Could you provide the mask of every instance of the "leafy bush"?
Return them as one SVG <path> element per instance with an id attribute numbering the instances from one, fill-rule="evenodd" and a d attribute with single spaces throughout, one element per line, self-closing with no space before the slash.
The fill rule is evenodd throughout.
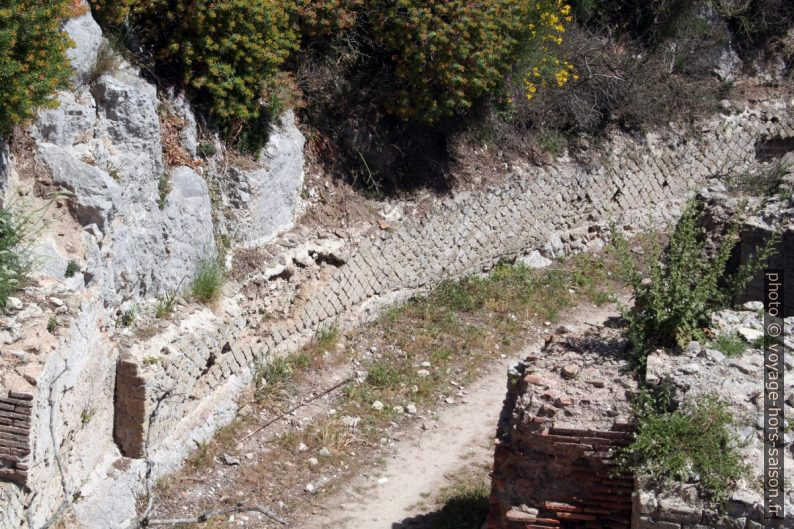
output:
<path id="1" fill-rule="evenodd" d="M 55 90 L 65 85 L 71 72 L 65 52 L 71 43 L 68 37 L 60 31 L 60 23 L 68 15 L 70 2 L 66 0 L 6 0 L 0 8 L 0 136 L 7 136 L 15 125 L 22 123 L 34 115 L 38 107 L 55 105 L 52 95 Z"/>
<path id="2" fill-rule="evenodd" d="M 732 432 L 733 416 L 725 404 L 713 395 L 706 395 L 686 403 L 678 410 L 670 411 L 659 405 L 648 391 L 643 391 L 632 405 L 638 422 L 635 440 L 618 454 L 618 466 L 621 471 L 631 471 L 649 478 L 662 487 L 674 482 L 685 483 L 697 482 L 703 494 L 713 500 L 721 503 L 727 500 L 736 481 L 746 474 L 747 470 L 738 451 L 738 441 Z"/>
<path id="3" fill-rule="evenodd" d="M 493 0 L 475 3 L 462 0 L 429 1 L 404 0 L 383 2 L 371 19 L 375 39 L 387 50 L 393 65 L 397 85 L 387 104 L 391 111 L 404 120 L 434 123 L 470 108 L 475 100 L 494 92 L 511 69 L 520 49 L 534 50 L 533 63 L 540 68 L 548 54 L 548 42 L 559 44 L 570 7 L 557 0 L 528 1 Z M 528 91 L 533 87 L 531 79 L 527 85 Z M 560 75 L 569 75 L 566 68 Z"/>
<path id="4" fill-rule="evenodd" d="M 762 45 L 771 39 L 784 35 L 794 22 L 794 4 L 788 0 L 712 0 L 717 11 L 727 22 L 732 31 L 738 46 L 740 50 L 757 47 Z"/>
<path id="5" fill-rule="evenodd" d="M 132 12 L 133 8 L 137 5 L 143 4 L 147 4 L 149 0 L 90 0 L 91 7 L 93 16 L 99 24 L 105 27 L 119 26 L 123 25 Z"/>
<path id="6" fill-rule="evenodd" d="M 744 265 L 731 275 L 725 269 L 738 238 L 738 222 L 734 222 L 722 238 L 719 248 L 710 255 L 707 249 L 703 230 L 699 223 L 702 214 L 696 201 L 692 200 L 687 205 L 664 252 L 654 250 L 660 258 L 651 260 L 650 278 L 643 278 L 631 262 L 626 241 L 618 237 L 616 243 L 626 263 L 636 303 L 633 309 L 624 311 L 627 328 L 626 334 L 631 346 L 633 367 L 643 371 L 648 351 L 654 347 L 667 347 L 686 344 L 693 337 L 703 338 L 702 330 L 710 324 L 711 313 L 730 304 L 774 252 L 777 238 L 773 237 Z"/>
<path id="7" fill-rule="evenodd" d="M 665 126 L 673 119 L 689 118 L 711 108 L 723 97 L 721 83 L 709 76 L 693 76 L 670 72 L 669 65 L 681 54 L 680 47 L 674 53 L 668 46 L 649 50 L 636 41 L 614 41 L 593 30 L 572 24 L 566 32 L 565 38 L 557 53 L 578 67 L 572 74 L 576 79 L 560 88 L 552 82 L 529 101 L 521 95 L 526 91 L 520 71 L 510 78 L 506 88 L 509 103 L 502 119 L 518 128 L 528 128 L 542 132 L 547 129 L 576 133 L 598 134 L 612 122 L 628 130 L 641 130 L 656 126 Z"/>
<path id="8" fill-rule="evenodd" d="M 574 13 L 578 21 L 591 26 L 614 28 L 639 38 L 648 43 L 653 44 L 675 32 L 692 19 L 691 9 L 705 10 L 711 8 L 727 23 L 732 33 L 734 41 L 740 49 L 752 48 L 762 44 L 770 39 L 784 35 L 794 19 L 794 6 L 789 0 L 701 0 L 697 1 L 683 0 L 652 0 L 641 2 L 630 0 L 573 0 Z"/>
<path id="9" fill-rule="evenodd" d="M 266 137 L 269 116 L 266 107 L 268 95 L 263 93 L 267 83 L 296 46 L 297 38 L 289 13 L 281 0 L 226 0 L 214 2 L 196 2 L 185 0 L 147 0 L 116 3 L 104 0 L 92 3 L 98 19 L 109 25 L 127 24 L 135 30 L 143 48 L 151 54 L 157 71 L 183 85 L 195 106 L 203 110 L 224 130 L 232 141 L 243 141 L 254 150 Z"/>

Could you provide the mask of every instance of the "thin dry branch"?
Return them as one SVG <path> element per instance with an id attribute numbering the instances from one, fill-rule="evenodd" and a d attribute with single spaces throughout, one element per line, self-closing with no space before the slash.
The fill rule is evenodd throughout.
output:
<path id="1" fill-rule="evenodd" d="M 320 398 L 345 385 L 352 381 L 355 377 L 351 376 L 318 394 L 317 394 L 310 398 L 303 400 L 291 408 L 275 417 L 248 434 L 239 440 L 238 443 L 242 443 L 254 435 L 276 422 L 285 418 L 298 409 Z"/>
<path id="2" fill-rule="evenodd" d="M 271 511 L 265 508 L 257 506 L 246 506 L 239 504 L 233 507 L 229 507 L 212 510 L 191 518 L 157 519 L 148 520 L 147 526 L 154 526 L 161 525 L 172 526 L 186 525 L 206 522 L 216 517 L 231 514 L 249 512 L 258 512 L 282 525 L 286 525 L 286 522 Z"/>

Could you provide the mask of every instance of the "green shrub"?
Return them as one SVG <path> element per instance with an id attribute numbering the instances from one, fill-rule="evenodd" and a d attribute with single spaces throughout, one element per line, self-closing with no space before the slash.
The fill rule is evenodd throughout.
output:
<path id="1" fill-rule="evenodd" d="M 493 93 L 501 84 L 512 67 L 519 49 L 543 50 L 542 56 L 535 56 L 537 66 L 548 53 L 545 42 L 560 43 L 569 7 L 558 0 L 529 1 L 493 0 L 475 3 L 464 0 L 437 0 L 433 1 L 393 0 L 381 3 L 371 18 L 375 38 L 387 51 L 393 64 L 396 86 L 393 93 L 388 94 L 387 105 L 392 112 L 403 119 L 432 124 L 467 110 L 478 99 Z"/>
<path id="2" fill-rule="evenodd" d="M 693 200 L 687 204 L 668 245 L 663 252 L 655 250 L 659 258 L 652 260 L 650 278 L 643 278 L 631 263 L 626 241 L 616 237 L 616 245 L 624 259 L 634 294 L 635 304 L 633 309 L 624 311 L 627 328 L 626 333 L 631 349 L 631 361 L 634 368 L 643 371 L 648 351 L 655 347 L 682 346 L 694 337 L 703 338 L 702 330 L 708 327 L 711 315 L 715 310 L 729 305 L 773 253 L 777 240 L 774 236 L 744 265 L 731 275 L 725 269 L 738 238 L 738 222 L 734 222 L 722 238 L 719 248 L 709 256 L 703 230 L 699 223 L 702 214 L 697 203 Z"/>
<path id="3" fill-rule="evenodd" d="M 216 150 L 213 144 L 206 142 L 202 142 L 197 146 L 196 150 L 198 156 L 205 159 L 210 158 L 216 154 Z"/>
<path id="4" fill-rule="evenodd" d="M 623 472 L 630 471 L 650 479 L 658 485 L 663 486 L 673 483 L 697 483 L 701 491 L 706 497 L 721 503 L 727 500 L 735 483 L 748 471 L 738 450 L 738 441 L 732 431 L 734 417 L 725 404 L 713 395 L 706 395 L 686 403 L 679 410 L 669 411 L 658 406 L 648 392 L 643 392 L 634 403 L 634 411 L 637 421 L 637 429 L 634 441 L 627 447 L 621 450 L 618 456 L 618 468 Z"/>
<path id="5" fill-rule="evenodd" d="M 67 15 L 70 2 L 63 0 L 6 0 L 0 8 L 0 136 L 7 136 L 15 125 L 23 123 L 35 114 L 38 107 L 56 105 L 52 95 L 55 90 L 65 85 L 71 72 L 65 53 L 71 42 L 67 35 L 60 31 L 60 24 Z"/>
<path id="6" fill-rule="evenodd" d="M 157 70 L 185 87 L 192 103 L 216 122 L 226 133 L 229 141 L 242 141 L 254 149 L 265 139 L 270 116 L 264 105 L 268 103 L 269 95 L 263 92 L 268 82 L 297 44 L 297 36 L 288 12 L 281 0 L 227 0 L 212 2 L 195 2 L 187 0 L 147 0 L 117 4 L 108 0 L 102 0 L 92 3 L 99 20 L 111 26 L 124 22 L 134 28 L 144 48 L 150 52 Z"/>
<path id="7" fill-rule="evenodd" d="M 0 311 L 5 309 L 8 298 L 24 285 L 33 263 L 30 247 L 41 225 L 35 212 L 24 212 L 18 205 L 8 208 L 0 208 Z"/>
<path id="8" fill-rule="evenodd" d="M 121 26 L 132 12 L 134 6 L 142 4 L 147 4 L 149 0 L 90 0 L 91 7 L 93 16 L 100 25 L 107 28 L 117 26 Z"/>
<path id="9" fill-rule="evenodd" d="M 195 299 L 204 303 L 210 303 L 216 300 L 219 296 L 221 292 L 221 288 L 225 279 L 225 271 L 221 256 L 215 255 L 211 255 L 200 260 L 192 282 L 190 286 L 190 292 Z"/>

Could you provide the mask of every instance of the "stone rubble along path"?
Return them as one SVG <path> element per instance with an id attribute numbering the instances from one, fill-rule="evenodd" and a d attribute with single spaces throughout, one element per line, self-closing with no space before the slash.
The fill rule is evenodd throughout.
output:
<path id="1" fill-rule="evenodd" d="M 438 410 L 435 424 L 426 432 L 420 429 L 407 435 L 399 441 L 382 469 L 373 469 L 353 479 L 338 491 L 313 504 L 312 513 L 303 520 L 296 521 L 292 526 L 307 529 L 393 529 L 402 527 L 421 528 L 415 521 L 428 512 L 423 512 L 421 506 L 435 499 L 438 493 L 448 482 L 447 477 L 468 464 L 475 462 L 492 463 L 493 452 L 492 441 L 506 392 L 505 375 L 508 366 L 544 345 L 540 339 L 526 347 L 518 357 L 504 359 L 491 365 L 488 372 L 468 388 L 468 394 L 457 404 L 444 406 Z M 619 314 L 615 305 L 610 304 L 598 308 L 590 306 L 575 309 L 560 320 L 559 325 L 602 325 L 606 320 Z"/>

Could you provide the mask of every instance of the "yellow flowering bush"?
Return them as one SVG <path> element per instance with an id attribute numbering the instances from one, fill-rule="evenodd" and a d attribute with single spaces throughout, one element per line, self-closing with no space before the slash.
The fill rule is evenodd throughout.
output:
<path id="1" fill-rule="evenodd" d="M 22 123 L 35 114 L 37 107 L 54 104 L 52 93 L 65 84 L 71 72 L 65 52 L 71 43 L 68 37 L 60 31 L 59 25 L 69 14 L 70 1 L 62 0 L 4 0 L 0 13 L 0 136 L 7 136 L 15 125 Z"/>
<path id="2" fill-rule="evenodd" d="M 560 47 L 563 43 L 563 38 L 567 25 L 572 22 L 571 6 L 561 0 L 552 0 L 543 4 L 535 3 L 535 8 L 540 11 L 535 14 L 538 19 L 528 24 L 529 38 L 525 41 L 523 49 L 518 55 L 523 59 L 518 61 L 517 68 L 522 79 L 525 93 L 527 100 L 532 100 L 539 90 L 551 86 L 562 88 L 571 81 L 578 81 L 579 77 L 575 70 L 574 65 L 566 59 L 558 57 Z"/>
<path id="3" fill-rule="evenodd" d="M 540 76 L 527 78 L 527 91 L 537 90 L 536 83 L 542 84 L 553 69 L 553 45 L 561 43 L 565 25 L 571 20 L 570 7 L 559 0 L 490 0 L 479 2 L 464 0 L 390 0 L 376 7 L 370 17 L 375 37 L 387 51 L 393 63 L 397 86 L 395 92 L 387 95 L 387 106 L 402 119 L 432 124 L 469 109 L 475 100 L 493 93 L 511 70 L 520 50 L 531 50 Z M 567 82 L 574 74 L 564 65 L 552 73 L 559 76 L 557 82 Z"/>

